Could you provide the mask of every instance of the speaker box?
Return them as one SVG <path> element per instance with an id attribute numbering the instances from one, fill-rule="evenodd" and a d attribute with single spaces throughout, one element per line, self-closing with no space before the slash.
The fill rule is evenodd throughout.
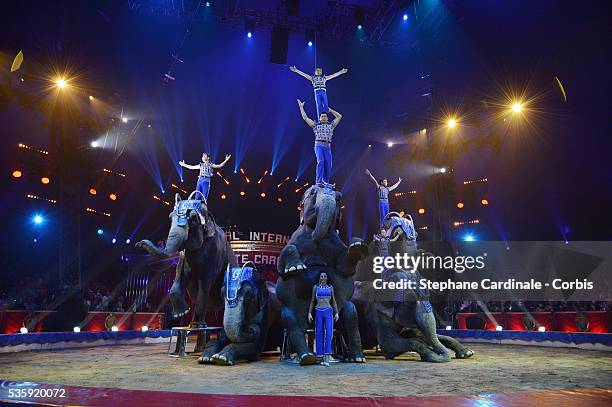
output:
<path id="1" fill-rule="evenodd" d="M 288 47 L 288 39 L 289 33 L 287 29 L 278 27 L 274 27 L 272 31 L 271 43 L 270 56 L 270 62 L 277 64 L 286 64 L 287 59 Z"/>

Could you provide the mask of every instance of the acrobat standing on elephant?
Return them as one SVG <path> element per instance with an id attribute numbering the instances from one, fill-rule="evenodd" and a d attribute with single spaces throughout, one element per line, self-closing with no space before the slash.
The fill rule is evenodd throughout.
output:
<path id="1" fill-rule="evenodd" d="M 354 238 L 348 248 L 338 236 L 337 229 L 341 211 L 341 193 L 328 187 L 314 185 L 304 193 L 300 206 L 300 224 L 279 256 L 278 270 L 280 277 L 277 281 L 276 292 L 281 304 L 281 317 L 292 347 L 297 353 L 297 360 L 301 365 L 316 364 L 316 356 L 309 348 L 305 339 L 305 334 L 309 324 L 307 319 L 313 286 L 318 283 L 321 272 L 326 273 L 330 285 L 334 286 L 334 295 L 348 348 L 348 353 L 343 360 L 347 362 L 365 362 L 361 346 L 361 340 L 358 328 L 358 318 L 355 307 L 351 300 L 354 288 L 353 279 L 357 264 L 367 253 L 367 248 L 360 239 Z"/>
<path id="2" fill-rule="evenodd" d="M 162 258 L 168 258 L 180 252 L 179 260 L 176 277 L 170 292 L 170 300 L 172 304 L 174 316 L 178 317 L 186 315 L 190 309 L 184 298 L 183 292 L 186 288 L 195 306 L 195 310 L 191 324 L 193 326 L 205 326 L 205 314 L 207 310 L 221 308 L 222 302 L 219 294 L 223 279 L 224 271 L 228 264 L 235 266 L 237 261 L 223 230 L 217 225 L 205 202 L 200 199 L 191 199 L 196 191 L 186 200 L 182 200 L 179 194 L 175 194 L 175 206 L 170 215 L 171 224 L 165 247 L 158 247 L 149 240 L 143 240 L 137 243 L 135 247 L 145 249 L 150 253 Z"/>

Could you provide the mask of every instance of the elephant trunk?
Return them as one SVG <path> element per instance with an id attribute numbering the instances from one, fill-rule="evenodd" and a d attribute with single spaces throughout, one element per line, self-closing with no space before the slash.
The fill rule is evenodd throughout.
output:
<path id="1" fill-rule="evenodd" d="M 171 228 L 171 229 L 166 242 L 166 246 L 162 248 L 157 246 L 148 240 L 143 240 L 135 244 L 137 248 L 142 248 L 146 250 L 150 253 L 157 256 L 162 258 L 166 258 L 170 257 L 179 251 L 186 239 L 187 234 L 186 230 L 182 230 L 178 231 L 174 229 L 178 228 L 176 227 Z"/>
<path id="2" fill-rule="evenodd" d="M 424 336 L 426 341 L 433 349 L 437 354 L 441 356 L 443 360 L 450 360 L 450 351 L 440 342 L 436 332 L 436 321 L 433 312 L 426 310 L 422 301 L 416 301 L 416 321 L 420 328 Z"/>
<path id="3" fill-rule="evenodd" d="M 250 288 L 244 287 L 239 293 L 236 299 L 237 301 L 236 305 L 232 307 L 229 306 L 226 298 L 223 325 L 225 333 L 229 340 L 234 343 L 254 342 L 259 334 L 259 330 L 256 324 L 249 323 L 252 321 L 247 321 L 247 309 L 248 305 L 245 299 L 245 291 L 250 291 L 252 292 Z"/>
<path id="4" fill-rule="evenodd" d="M 321 241 L 327 234 L 335 221 L 336 211 L 336 203 L 335 196 L 321 193 L 317 195 L 316 201 L 317 215 L 316 224 L 312 236 L 313 240 L 317 243 Z"/>

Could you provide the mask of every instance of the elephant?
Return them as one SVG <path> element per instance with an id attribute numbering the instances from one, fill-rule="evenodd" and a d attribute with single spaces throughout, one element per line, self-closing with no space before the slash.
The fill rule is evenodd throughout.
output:
<path id="1" fill-rule="evenodd" d="M 376 340 L 385 357 L 391 359 L 405 352 L 417 352 L 423 361 L 434 362 L 447 362 L 451 360 L 449 349 L 453 351 L 457 359 L 465 359 L 474 355 L 473 351 L 465 347 L 454 338 L 436 334 L 436 321 L 431 303 L 429 301 L 429 291 L 420 289 L 386 290 L 374 289 L 373 281 L 355 281 L 355 292 L 353 299 L 363 313 L 367 326 L 376 336 Z M 416 244 L 416 235 L 411 220 L 391 214 L 382 224 L 389 231 L 388 235 L 397 239 L 391 243 L 383 241 L 373 245 L 373 255 L 394 256 L 399 253 L 406 253 L 412 256 L 421 256 L 424 252 L 418 250 Z M 418 282 L 421 277 L 419 271 L 411 272 L 399 269 L 385 269 L 382 274 L 383 281 L 396 282 L 402 280 Z"/>
<path id="2" fill-rule="evenodd" d="M 307 346 L 305 334 L 309 324 L 307 318 L 312 288 L 318 281 L 320 272 L 326 272 L 330 283 L 334 289 L 339 314 L 348 346 L 348 354 L 344 361 L 363 363 L 365 359 L 362 350 L 356 309 L 351 300 L 354 288 L 353 279 L 357 264 L 367 253 L 367 247 L 359 238 L 353 238 L 348 248 L 338 236 L 337 227 L 340 220 L 342 201 L 342 194 L 329 187 L 313 185 L 303 195 L 300 206 L 300 225 L 294 232 L 286 245 L 281 252 L 277 266 L 280 277 L 277 281 L 276 292 L 281 304 L 281 318 L 293 348 L 298 354 L 297 360 L 302 365 L 316 364 L 316 357 Z"/>
<path id="3" fill-rule="evenodd" d="M 219 293 L 223 280 L 224 271 L 227 265 L 236 266 L 237 260 L 227 240 L 223 231 L 216 223 L 208 209 L 205 201 L 188 199 L 183 201 L 178 193 L 175 196 L 175 206 L 169 216 L 171 223 L 165 247 L 158 247 L 148 240 L 143 240 L 136 243 L 136 247 L 145 249 L 150 253 L 163 258 L 171 257 L 180 251 L 179 260 L 175 279 L 170 291 L 170 300 L 172 304 L 174 317 L 185 316 L 191 310 L 183 295 L 185 287 L 195 305 L 191 326 L 206 326 L 205 319 L 206 310 L 221 309 L 222 303 Z"/>
<path id="4" fill-rule="evenodd" d="M 279 319 L 280 304 L 275 294 L 275 288 L 273 284 L 262 279 L 258 274 L 255 268 L 242 266 L 242 268 L 234 268 L 228 267 L 221 292 L 224 297 L 225 306 L 224 310 L 223 329 L 218 339 L 208 342 L 204 351 L 198 361 L 201 364 L 235 365 L 240 358 L 250 361 L 256 361 L 263 349 L 264 350 L 270 329 L 275 321 Z"/>

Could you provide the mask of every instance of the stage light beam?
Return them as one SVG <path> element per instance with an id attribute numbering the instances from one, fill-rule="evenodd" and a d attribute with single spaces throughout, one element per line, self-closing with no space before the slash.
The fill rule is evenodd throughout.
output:
<path id="1" fill-rule="evenodd" d="M 32 220 L 33 220 L 34 223 L 38 225 L 43 223 L 44 221 L 44 217 L 40 215 L 35 215 Z"/>
<path id="2" fill-rule="evenodd" d="M 515 102 L 512 106 L 512 111 L 515 113 L 520 113 L 522 110 L 522 103 L 518 102 Z"/>
<path id="3" fill-rule="evenodd" d="M 456 127 L 457 123 L 456 119 L 452 118 L 449 118 L 447 121 L 447 127 L 452 129 Z"/>

